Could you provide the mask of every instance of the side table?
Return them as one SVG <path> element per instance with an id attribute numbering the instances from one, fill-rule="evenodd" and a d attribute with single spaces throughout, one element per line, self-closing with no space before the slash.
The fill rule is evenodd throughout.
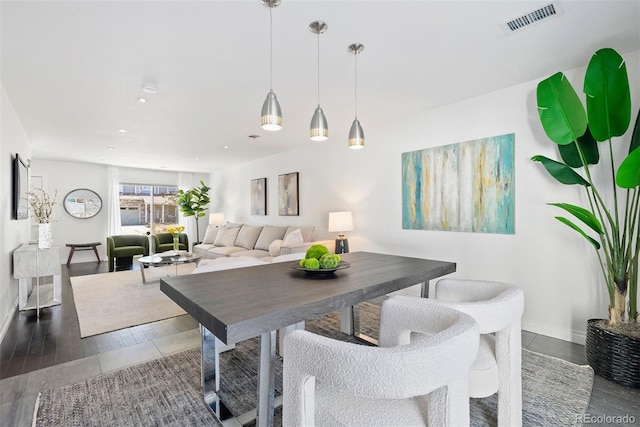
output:
<path id="1" fill-rule="evenodd" d="M 61 273 L 60 248 L 56 246 L 41 249 L 36 245 L 24 244 L 13 252 L 13 277 L 19 280 L 19 310 L 35 309 L 38 317 L 42 308 L 61 304 Z M 53 284 L 40 284 L 40 278 L 46 276 L 53 276 Z M 33 286 L 33 278 L 36 278 L 35 290 Z"/>

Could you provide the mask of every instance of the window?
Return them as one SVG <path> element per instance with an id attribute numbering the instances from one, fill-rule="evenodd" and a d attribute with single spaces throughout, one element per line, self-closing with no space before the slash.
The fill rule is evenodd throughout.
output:
<path id="1" fill-rule="evenodd" d="M 162 232 L 169 226 L 177 224 L 179 209 L 176 203 L 177 186 L 120 183 L 119 187 L 122 234 L 145 234 L 152 229 L 153 235 Z"/>

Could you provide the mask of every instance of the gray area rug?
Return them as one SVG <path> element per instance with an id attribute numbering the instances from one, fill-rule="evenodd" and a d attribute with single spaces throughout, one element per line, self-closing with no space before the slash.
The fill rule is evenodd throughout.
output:
<path id="1" fill-rule="evenodd" d="M 219 424 L 211 415 L 201 399 L 200 380 L 200 349 L 196 348 L 149 362 L 43 392 L 39 398 L 36 426 L 202 426 Z M 593 370 L 587 366 L 579 366 L 554 358 L 523 350 L 523 426 L 577 426 L 576 414 L 585 414 L 589 402 L 593 383 Z M 258 339 L 253 339 L 237 344 L 236 349 L 222 354 L 223 386 L 232 386 L 241 391 L 230 397 L 230 410 L 240 413 L 256 406 L 256 369 L 258 357 Z M 471 426 L 496 426 L 497 398 L 471 399 Z M 323 318 L 307 322 L 307 330 L 340 339 L 351 340 L 349 336 L 339 332 L 338 313 L 331 313 Z M 378 308 L 364 303 L 361 310 L 363 332 L 376 337 Z M 277 364 L 277 394 L 281 393 L 281 364 Z M 281 425 L 280 411 L 276 412 L 276 425 Z"/>

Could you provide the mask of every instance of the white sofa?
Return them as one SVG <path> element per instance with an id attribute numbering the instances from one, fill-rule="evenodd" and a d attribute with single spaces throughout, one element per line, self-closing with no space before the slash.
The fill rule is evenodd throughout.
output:
<path id="1" fill-rule="evenodd" d="M 212 259 L 226 257 L 247 257 L 258 258 L 266 262 L 271 262 L 274 257 L 296 253 L 305 253 L 308 248 L 315 244 L 323 244 L 333 253 L 335 241 L 331 240 L 313 241 L 314 227 L 279 226 L 263 225 L 253 225 L 241 223 L 228 223 L 218 228 L 209 225 L 202 243 L 193 246 L 192 251 L 197 254 L 201 255 L 203 259 Z"/>

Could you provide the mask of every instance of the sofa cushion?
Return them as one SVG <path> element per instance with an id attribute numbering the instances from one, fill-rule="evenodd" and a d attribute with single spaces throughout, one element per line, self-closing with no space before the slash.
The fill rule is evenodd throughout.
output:
<path id="1" fill-rule="evenodd" d="M 229 256 L 234 257 L 246 257 L 263 258 L 269 256 L 269 252 L 267 251 L 254 249 L 252 250 L 245 250 L 233 253 Z"/>
<path id="2" fill-rule="evenodd" d="M 312 241 L 312 238 L 315 227 L 314 226 L 306 227 L 295 227 L 289 226 L 286 233 L 285 234 L 285 239 L 288 234 L 289 234 L 297 229 L 300 229 L 301 233 L 302 233 L 303 241 L 306 242 Z"/>
<path id="3" fill-rule="evenodd" d="M 193 248 L 193 252 L 196 254 L 201 255 L 205 260 L 207 257 L 207 251 L 215 247 L 213 244 L 200 244 L 198 245 L 194 245 Z"/>
<path id="4" fill-rule="evenodd" d="M 207 258 L 210 259 L 229 256 L 236 252 L 247 252 L 244 248 L 232 246 L 226 247 L 215 247 L 207 251 Z"/>
<path id="5" fill-rule="evenodd" d="M 241 228 L 231 228 L 221 227 L 215 240 L 214 243 L 215 246 L 222 247 L 229 246 L 229 247 L 233 246 L 235 240 Z"/>
<path id="6" fill-rule="evenodd" d="M 278 239 L 283 239 L 285 233 L 287 229 L 287 226 L 282 227 L 278 227 L 269 225 L 265 225 L 262 230 L 256 243 L 254 247 L 257 249 L 268 251 L 270 244 L 274 241 Z"/>
<path id="7" fill-rule="evenodd" d="M 272 242 L 269 246 L 269 254 L 274 257 L 279 255 L 280 253 L 281 247 L 284 241 L 281 239 L 277 239 Z"/>
<path id="8" fill-rule="evenodd" d="M 205 236 L 202 242 L 204 244 L 213 244 L 218 234 L 219 228 L 215 226 L 211 225 L 209 225 L 206 231 Z"/>
<path id="9" fill-rule="evenodd" d="M 255 226 L 244 224 L 239 230 L 238 234 L 233 245 L 239 247 L 246 248 L 244 249 L 252 250 L 254 247 L 263 228 L 262 226 Z"/>
<path id="10" fill-rule="evenodd" d="M 298 243 L 302 243 L 304 240 L 301 229 L 296 229 L 286 235 L 283 242 L 283 245 L 289 245 Z"/>
<path id="11" fill-rule="evenodd" d="M 287 262 L 291 261 L 300 260 L 304 258 L 305 256 L 305 252 L 299 252 L 297 253 L 293 253 L 285 255 L 282 255 L 274 257 L 270 260 L 272 263 Z"/>
<path id="12" fill-rule="evenodd" d="M 227 222 L 225 226 L 229 229 L 230 228 L 239 228 L 244 224 L 242 223 L 237 223 Z"/>
<path id="13" fill-rule="evenodd" d="M 245 257 L 230 258 L 224 257 L 226 258 L 219 258 L 208 260 L 202 260 L 192 272 L 191 274 L 196 274 L 200 273 L 245 267 L 266 264 L 265 262 L 255 258 Z"/>

